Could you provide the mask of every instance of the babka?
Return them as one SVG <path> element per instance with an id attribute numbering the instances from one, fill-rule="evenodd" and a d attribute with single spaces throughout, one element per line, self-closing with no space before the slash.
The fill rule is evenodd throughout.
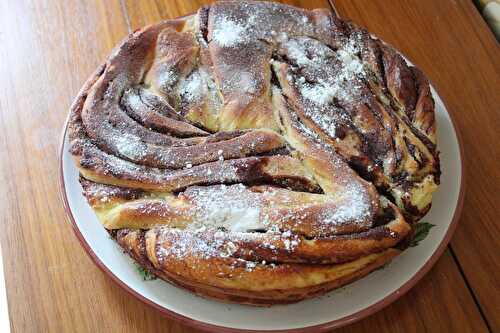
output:
<path id="1" fill-rule="evenodd" d="M 83 193 L 106 230 L 138 264 L 162 279 L 204 296 L 226 301 L 256 305 L 268 305 L 290 303 L 321 294 L 362 277 L 383 266 L 405 249 L 412 236 L 413 225 L 428 212 L 440 175 L 433 101 L 428 81 L 420 70 L 408 64 L 398 52 L 365 30 L 322 9 L 310 11 L 276 3 L 247 1 L 219 1 L 189 16 L 148 26 L 129 35 L 85 84 L 72 106 L 69 124 L 70 151 L 79 170 Z"/>

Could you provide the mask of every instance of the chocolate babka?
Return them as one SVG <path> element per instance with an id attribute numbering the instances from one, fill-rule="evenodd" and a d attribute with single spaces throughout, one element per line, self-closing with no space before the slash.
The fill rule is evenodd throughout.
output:
<path id="1" fill-rule="evenodd" d="M 260 305 L 288 303 L 319 295 L 357 279 L 382 266 L 400 253 L 412 236 L 412 227 L 430 208 L 432 195 L 439 183 L 440 171 L 435 129 L 434 104 L 427 79 L 417 67 L 409 66 L 400 54 L 368 32 L 326 10 L 305 10 L 275 3 L 247 1 L 220 1 L 184 18 L 164 21 L 132 33 L 116 48 L 103 66 L 89 79 L 72 106 L 69 124 L 70 151 L 79 169 L 83 193 L 103 225 L 131 257 L 156 276 L 201 295 L 232 302 Z"/>

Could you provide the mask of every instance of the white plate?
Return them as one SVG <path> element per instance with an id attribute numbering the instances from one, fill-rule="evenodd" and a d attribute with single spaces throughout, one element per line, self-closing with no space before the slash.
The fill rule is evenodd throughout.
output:
<path id="1" fill-rule="evenodd" d="M 108 235 L 83 197 L 81 187 L 78 181 L 78 171 L 68 151 L 68 140 L 65 128 L 61 148 L 61 193 L 69 216 L 74 226 L 75 231 L 83 246 L 95 262 L 119 284 L 138 298 L 162 311 L 166 315 L 180 320 L 186 324 L 218 332 L 237 329 L 254 330 L 285 330 L 316 331 L 341 326 L 362 318 L 377 311 L 395 300 L 407 291 L 428 271 L 444 250 L 451 236 L 457 221 L 462 201 L 462 167 L 459 142 L 450 117 L 441 99 L 432 88 L 436 104 L 436 119 L 442 171 L 441 184 L 433 199 L 433 208 L 422 220 L 437 225 L 431 231 L 428 237 L 416 247 L 409 248 L 383 269 L 375 272 L 349 285 L 320 297 L 295 304 L 265 308 L 227 304 L 198 297 L 186 291 L 160 280 L 143 281 L 132 261 Z"/>

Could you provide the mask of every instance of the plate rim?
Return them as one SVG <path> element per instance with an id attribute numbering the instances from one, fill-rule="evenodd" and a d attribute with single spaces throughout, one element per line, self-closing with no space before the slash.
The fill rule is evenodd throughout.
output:
<path id="1" fill-rule="evenodd" d="M 346 316 L 320 324 L 298 328 L 289 329 L 267 330 L 265 332 L 290 333 L 323 332 L 353 323 L 367 317 L 381 310 L 401 297 L 417 284 L 429 271 L 444 252 L 456 229 L 462 211 L 465 193 L 465 170 L 463 142 L 461 134 L 456 125 L 456 121 L 435 87 L 429 79 L 429 85 L 433 88 L 444 107 L 445 111 L 449 118 L 457 140 L 459 157 L 461 167 L 459 195 L 453 216 L 445 234 L 435 251 L 416 273 L 398 288 L 370 306 Z M 260 330 L 232 328 L 208 323 L 185 316 L 178 313 L 150 300 L 132 288 L 114 274 L 100 259 L 86 241 L 76 223 L 74 215 L 69 206 L 64 178 L 63 162 L 65 143 L 71 112 L 69 112 L 64 123 L 59 143 L 58 162 L 59 173 L 58 182 L 59 195 L 62 201 L 67 218 L 70 222 L 74 233 L 85 251 L 96 265 L 121 288 L 145 304 L 159 311 L 161 315 L 170 319 L 176 320 L 188 326 L 210 332 L 234 333 L 239 332 L 255 333 L 263 331 Z M 97 71 L 90 75 L 89 81 L 103 65 L 99 65 Z M 81 95 L 81 90 L 75 99 Z M 85 82 L 83 87 L 87 86 Z"/>

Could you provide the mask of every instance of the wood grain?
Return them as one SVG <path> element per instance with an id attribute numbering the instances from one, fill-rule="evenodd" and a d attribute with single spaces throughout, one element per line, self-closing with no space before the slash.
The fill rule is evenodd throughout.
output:
<path id="1" fill-rule="evenodd" d="M 77 241 L 63 211 L 57 189 L 58 169 L 57 155 L 59 137 L 70 103 L 86 78 L 107 55 L 115 44 L 127 34 L 127 26 L 118 1 L 95 2 L 65 1 L 0 1 L 0 8 L 0 133 L 0 180 L 2 184 L 0 188 L 0 222 L 2 226 L 0 237 L 4 262 L 12 332 L 62 332 L 151 331 L 160 327 L 168 327 L 170 332 L 186 332 L 174 323 L 170 323 L 122 291 L 94 265 Z"/>
<path id="2" fill-rule="evenodd" d="M 203 5 L 211 3 L 213 1 L 205 0 L 194 0 L 190 1 L 178 0 L 151 0 L 145 1 L 123 0 L 125 5 L 124 6 L 129 19 L 131 30 L 134 30 L 143 26 L 160 21 L 158 20 L 173 18 L 194 13 Z M 331 8 L 331 7 L 327 0 L 290 0 L 286 1 L 276 1 L 304 8 L 312 9 L 317 8 Z"/>
<path id="3" fill-rule="evenodd" d="M 136 28 L 164 19 L 194 12 L 204 1 L 163 0 L 151 1 L 88 0 L 84 3 L 76 0 L 54 1 L 21 0 L 0 2 L 0 169 L 0 221 L 2 228 L 0 243 L 3 253 L 12 332 L 97 332 L 108 331 L 131 332 L 193 332 L 193 330 L 161 316 L 159 312 L 144 305 L 119 288 L 94 265 L 81 247 L 68 224 L 57 193 L 57 147 L 60 133 L 69 105 L 86 78 L 107 55 L 115 44 Z M 377 314 L 339 331 L 346 332 L 372 331 L 383 332 L 461 332 L 484 332 L 488 329 L 474 300 L 476 296 L 484 316 L 493 330 L 499 330 L 498 314 L 498 243 L 494 237 L 499 231 L 493 220 L 495 192 L 498 188 L 498 134 L 494 127 L 498 122 L 500 101 L 498 95 L 499 79 L 498 46 L 466 1 L 412 1 L 398 2 L 346 0 L 334 2 L 340 12 L 351 17 L 403 51 L 428 74 L 454 114 L 465 141 L 468 171 L 468 193 L 464 215 L 450 251 L 446 252 L 429 274 L 404 297 Z M 292 4 L 309 8 L 328 7 L 327 1 L 285 1 Z M 460 261 L 458 267 L 453 255 Z"/>

